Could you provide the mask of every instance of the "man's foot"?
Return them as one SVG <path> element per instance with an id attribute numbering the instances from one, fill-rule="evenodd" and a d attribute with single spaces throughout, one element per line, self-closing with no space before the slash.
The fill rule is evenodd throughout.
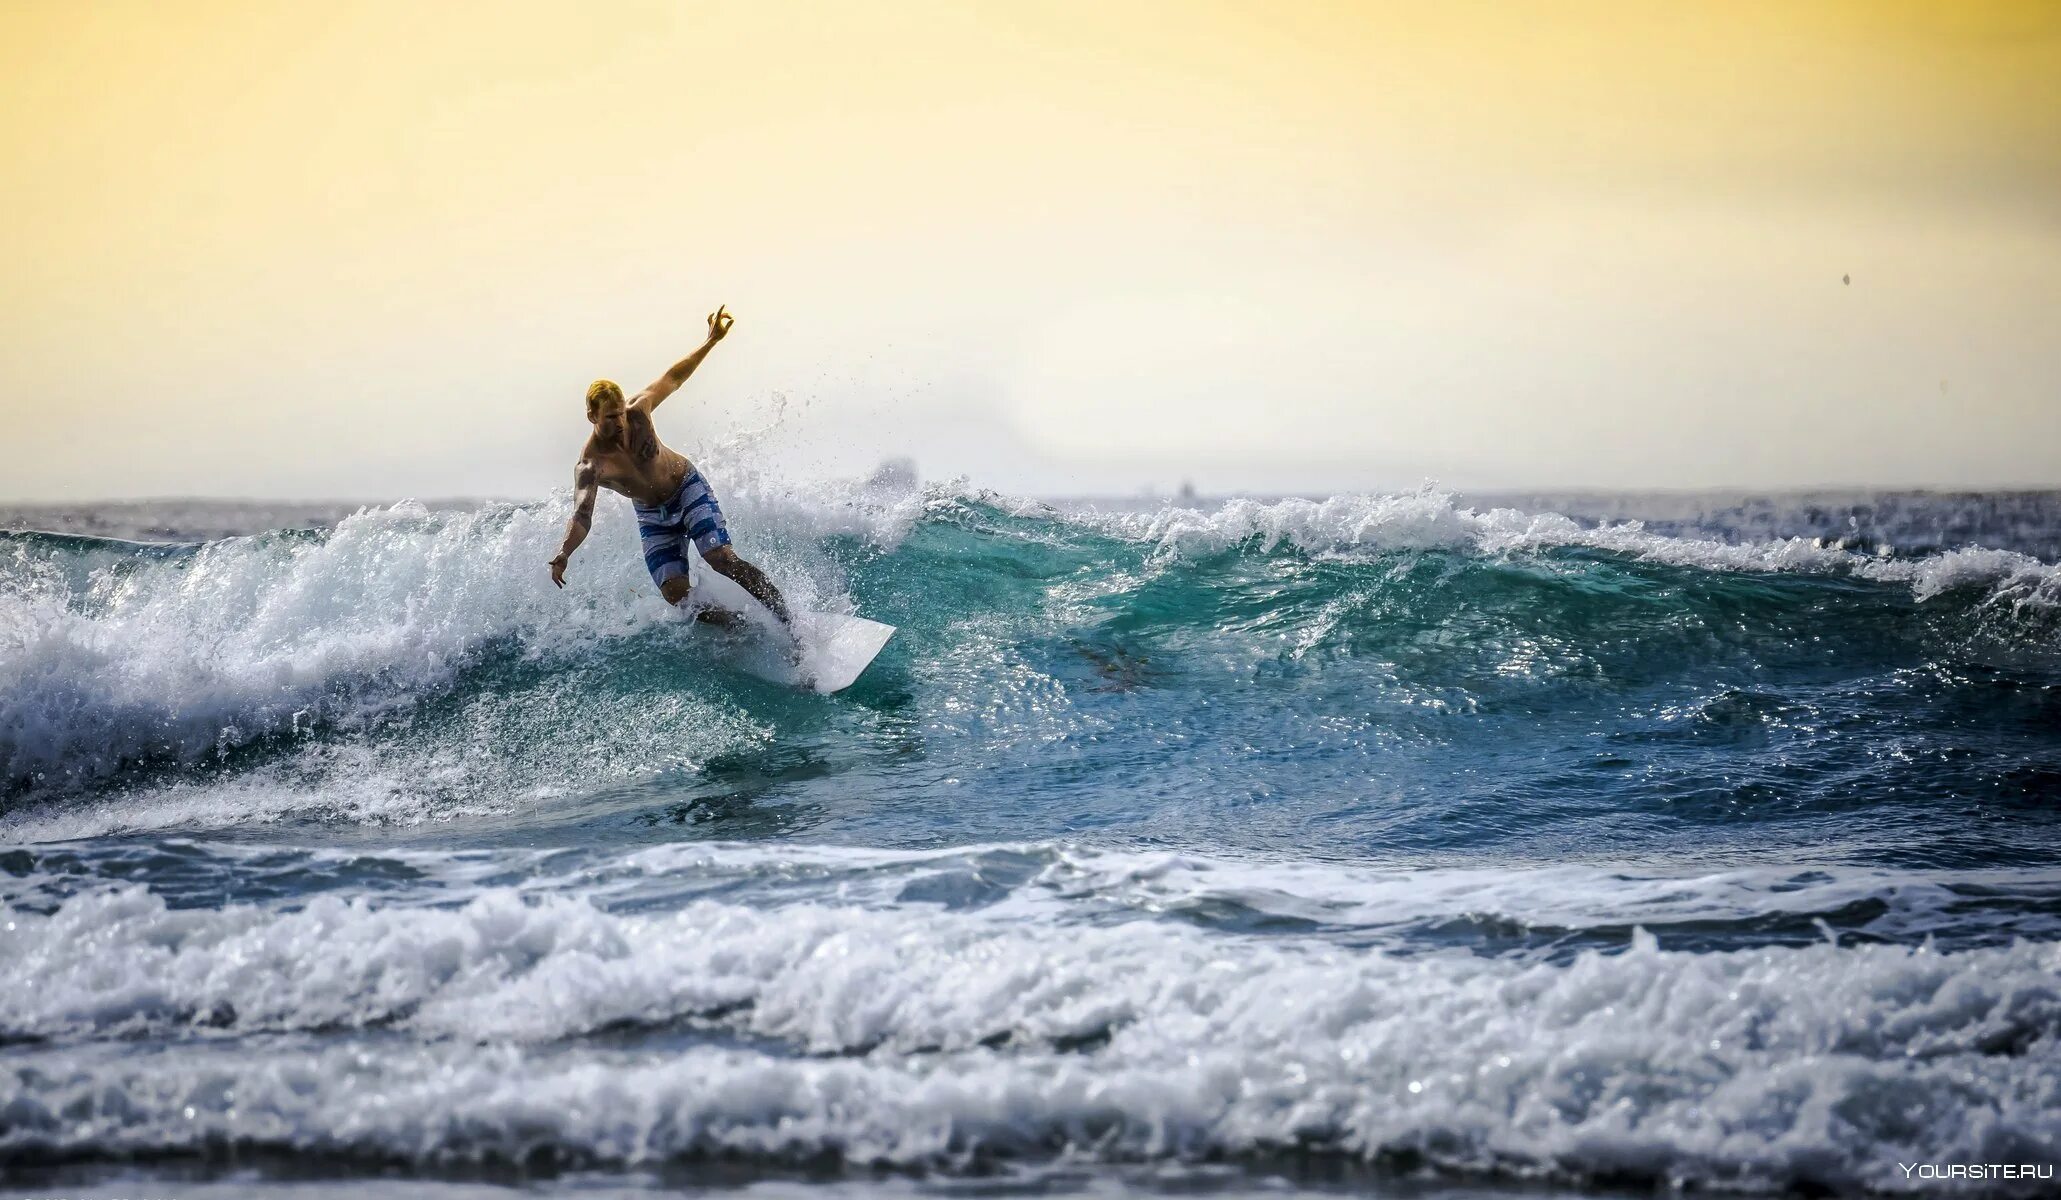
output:
<path id="1" fill-rule="evenodd" d="M 726 609 L 712 606 L 706 606 L 694 611 L 694 620 L 727 630 L 735 630 L 743 626 L 744 620 L 741 615 Z"/>

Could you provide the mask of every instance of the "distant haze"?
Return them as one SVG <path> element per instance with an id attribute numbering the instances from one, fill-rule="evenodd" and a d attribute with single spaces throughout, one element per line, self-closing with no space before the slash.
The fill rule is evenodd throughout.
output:
<path id="1" fill-rule="evenodd" d="M 2061 6 L 2038 3 L 1302 3 L 436 4 L 110 3 L 13 3 L 0 13 L 1 439 L 9 454 L 0 500 L 187 494 L 362 497 L 538 494 L 568 482 L 590 378 L 640 386 L 699 341 L 705 311 L 729 302 L 737 329 L 659 423 L 688 454 L 752 430 L 767 469 L 802 476 L 866 472 L 890 456 L 1015 492 L 1302 491 L 1399 486 L 1574 487 L 2061 484 Z"/>

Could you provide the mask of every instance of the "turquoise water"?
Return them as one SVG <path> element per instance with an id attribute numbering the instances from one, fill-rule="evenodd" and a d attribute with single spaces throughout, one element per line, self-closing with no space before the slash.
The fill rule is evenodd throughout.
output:
<path id="1" fill-rule="evenodd" d="M 834 698 L 789 691 L 741 669 L 755 648 L 677 619 L 642 578 L 626 507 L 607 506 L 563 593 L 543 576 L 563 505 L 365 509 L 327 528 L 145 543 L 76 533 L 0 533 L 0 1166 L 21 1179 L 354 1189 L 388 1172 L 472 1187 L 760 1186 L 816 1190 L 1239 1190 L 1284 1178 L 1301 1187 L 1696 1186 L 1846 1190 L 1914 1188 L 1897 1164 L 2061 1161 L 2061 506 L 2053 496 L 1884 496 L 1795 504 L 1667 497 L 1476 502 L 1434 491 L 1112 510 L 1035 504 L 951 487 L 893 494 L 832 488 L 729 498 L 740 546 L 805 607 L 860 613 L 901 627 L 866 677 Z"/>

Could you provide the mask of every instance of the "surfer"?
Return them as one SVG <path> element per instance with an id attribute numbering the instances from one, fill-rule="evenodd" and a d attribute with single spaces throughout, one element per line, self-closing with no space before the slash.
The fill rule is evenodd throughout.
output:
<path id="1" fill-rule="evenodd" d="M 598 379 L 586 391 L 586 414 L 594 427 L 575 469 L 574 513 L 569 520 L 561 549 L 549 564 L 552 581 L 562 589 L 569 558 L 588 535 L 599 487 L 627 496 L 635 506 L 645 564 L 666 602 L 678 605 L 691 590 L 685 548 L 690 540 L 710 568 L 737 583 L 784 622 L 792 624 L 790 612 L 780 593 L 759 569 L 735 553 L 725 519 L 708 482 L 686 457 L 663 444 L 656 435 L 651 413 L 689 378 L 716 343 L 728 335 L 733 319 L 722 306 L 708 317 L 708 335 L 701 346 L 628 401 L 616 383 Z M 733 614 L 705 611 L 703 617 L 721 622 Z"/>

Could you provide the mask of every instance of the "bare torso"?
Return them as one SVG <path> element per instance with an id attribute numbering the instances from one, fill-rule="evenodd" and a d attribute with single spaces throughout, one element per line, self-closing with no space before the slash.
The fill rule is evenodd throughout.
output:
<path id="1" fill-rule="evenodd" d="M 688 459 L 665 445 L 656 434 L 650 413 L 640 405 L 631 405 L 624 414 L 624 433 L 619 442 L 605 442 L 599 433 L 589 437 L 582 459 L 594 466 L 596 484 L 630 498 L 634 503 L 658 508 L 673 499 L 692 466 Z"/>

